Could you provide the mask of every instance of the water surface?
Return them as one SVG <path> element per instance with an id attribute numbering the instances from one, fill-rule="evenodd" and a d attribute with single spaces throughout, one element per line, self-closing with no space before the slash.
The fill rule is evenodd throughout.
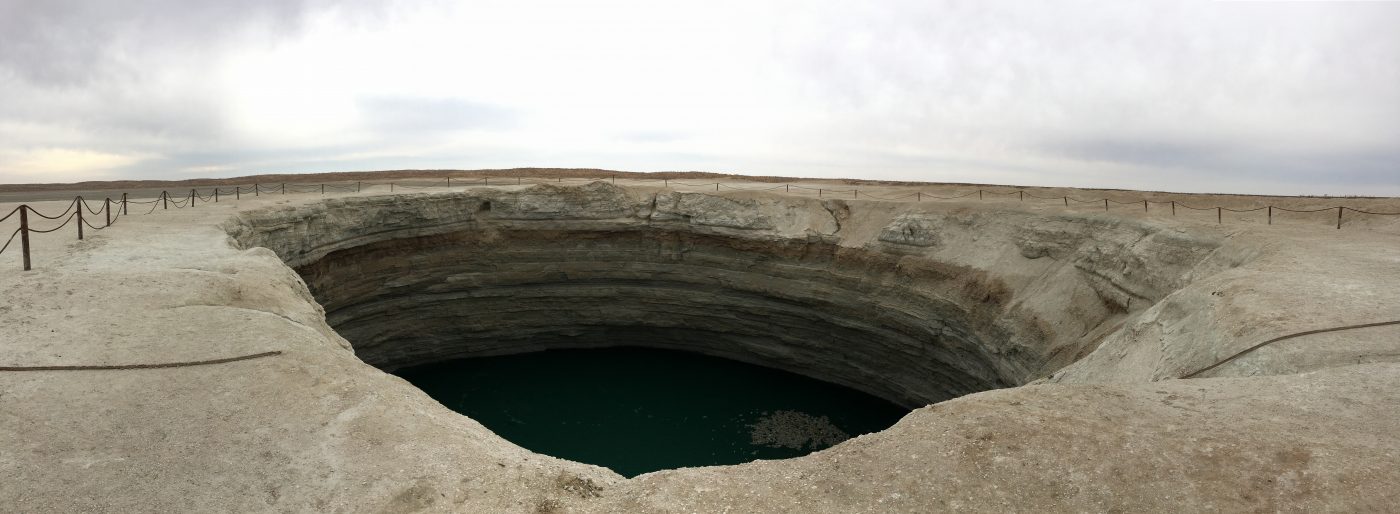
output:
<path id="1" fill-rule="evenodd" d="M 685 352 L 628 347 L 583 350 L 557 350 L 507 356 L 456 360 L 405 369 L 397 373 L 449 408 L 473 418 L 506 439 L 538 453 L 608 467 L 628 477 L 656 470 L 796 457 L 822 449 L 853 436 L 885 429 L 909 411 L 886 401 L 849 388 L 766 367 Z"/>

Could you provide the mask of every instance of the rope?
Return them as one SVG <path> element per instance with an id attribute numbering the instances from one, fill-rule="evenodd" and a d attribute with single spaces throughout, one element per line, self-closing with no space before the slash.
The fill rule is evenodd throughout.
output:
<path id="1" fill-rule="evenodd" d="M 102 230 L 108 227 L 105 226 L 100 227 L 92 225 L 92 223 L 88 222 L 88 218 L 85 217 L 80 220 L 86 226 L 95 230 Z"/>
<path id="2" fill-rule="evenodd" d="M 0 222 L 3 222 L 12 216 L 19 211 L 20 207 L 15 207 L 12 211 L 3 217 L 0 217 Z"/>
<path id="3" fill-rule="evenodd" d="M 1307 213 L 1327 211 L 1335 210 L 1337 207 L 1330 207 L 1317 209 L 1307 210 L 1297 210 L 1274 206 L 1274 210 L 1275 209 L 1288 212 L 1303 213 Z"/>
<path id="4" fill-rule="evenodd" d="M 1191 373 L 1181 376 L 1182 379 L 1190 378 L 1232 361 L 1244 355 L 1252 352 L 1272 343 L 1303 336 L 1322 333 L 1390 325 L 1400 325 L 1400 320 L 1392 321 L 1352 325 L 1305 331 L 1274 338 L 1252 346 L 1216 363 Z"/>
<path id="5" fill-rule="evenodd" d="M 8 247 L 14 239 L 19 233 L 21 230 L 17 228 L 12 234 L 7 241 L 4 246 L 0 247 L 0 254 L 2 254 Z"/>
<path id="6" fill-rule="evenodd" d="M 63 213 L 52 217 L 45 215 L 31 207 L 29 208 L 29 212 L 46 219 L 55 220 L 61 218 L 66 215 L 69 215 L 73 208 L 76 206 L 77 198 L 75 198 L 67 207 Z"/>
<path id="7" fill-rule="evenodd" d="M 67 371 L 90 370 L 120 370 L 176 368 L 217 364 L 241 361 L 280 355 L 282 351 L 270 351 L 260 353 L 227 358 L 193 361 L 176 362 L 152 364 L 104 365 L 32 366 L 6 366 L 0 367 L 0 371 Z"/>
<path id="8" fill-rule="evenodd" d="M 101 208 L 94 210 L 87 204 L 87 200 L 80 197 L 74 199 L 76 201 L 80 200 L 81 205 L 92 215 L 98 215 L 102 213 Z"/>
<path id="9" fill-rule="evenodd" d="M 1180 207 L 1183 207 L 1187 209 L 1196 210 L 1214 210 L 1214 207 L 1201 208 L 1193 207 L 1181 202 L 1177 202 L 1176 205 Z"/>
<path id="10" fill-rule="evenodd" d="M 1360 213 L 1375 215 L 1400 215 L 1400 212 L 1374 212 L 1356 209 L 1348 207 L 1343 207 L 1343 209 L 1355 212 Z"/>
<path id="11" fill-rule="evenodd" d="M 29 230 L 30 232 L 39 233 L 48 233 L 56 231 L 68 225 L 76 216 L 76 214 L 71 214 L 63 224 L 56 227 L 52 229 L 46 230 L 39 230 L 31 228 Z"/>

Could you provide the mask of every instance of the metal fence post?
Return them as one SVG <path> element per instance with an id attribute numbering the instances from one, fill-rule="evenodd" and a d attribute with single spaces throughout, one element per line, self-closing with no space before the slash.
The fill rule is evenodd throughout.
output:
<path id="1" fill-rule="evenodd" d="M 29 206 L 25 205 L 20 205 L 20 225 L 21 247 L 23 262 L 23 267 L 25 271 L 31 270 L 31 258 L 29 234 L 28 215 Z"/>

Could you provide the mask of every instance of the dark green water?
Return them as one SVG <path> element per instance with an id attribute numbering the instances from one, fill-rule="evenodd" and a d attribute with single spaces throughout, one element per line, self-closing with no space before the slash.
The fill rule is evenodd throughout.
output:
<path id="1" fill-rule="evenodd" d="M 448 407 L 477 420 L 509 441 L 542 454 L 608 467 L 628 477 L 656 470 L 796 457 L 827 447 L 846 438 L 887 428 L 909 411 L 858 391 L 779 370 L 685 352 L 623 347 L 586 350 L 558 350 L 506 356 L 456 360 L 401 370 L 397 373 Z"/>

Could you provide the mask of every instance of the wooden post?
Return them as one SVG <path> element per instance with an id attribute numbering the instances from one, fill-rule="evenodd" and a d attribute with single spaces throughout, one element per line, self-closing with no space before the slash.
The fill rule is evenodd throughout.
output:
<path id="1" fill-rule="evenodd" d="M 447 178 L 447 188 L 451 189 L 451 178 L 449 175 Z"/>
<path id="2" fill-rule="evenodd" d="M 485 177 L 484 178 L 484 185 L 490 186 L 489 185 L 489 176 Z"/>
<path id="3" fill-rule="evenodd" d="M 1109 208 L 1109 200 L 1105 198 L 1104 201 L 1104 207 L 1106 212 L 1108 212 Z"/>
<path id="4" fill-rule="evenodd" d="M 718 182 L 717 182 L 715 185 L 715 189 L 718 193 L 720 185 Z"/>
<path id="5" fill-rule="evenodd" d="M 162 191 L 162 194 L 163 210 L 168 210 L 168 201 L 169 197 L 167 191 Z"/>
<path id="6" fill-rule="evenodd" d="M 260 189 L 258 183 L 255 183 L 255 197 L 260 196 Z"/>
<path id="7" fill-rule="evenodd" d="M 1217 212 L 1218 224 L 1223 222 L 1222 221 L 1222 209 L 1221 207 L 1217 207 Z"/>
<path id="8" fill-rule="evenodd" d="M 31 270 L 31 259 L 29 235 L 28 214 L 28 205 L 20 205 L 20 226 L 21 246 L 23 265 L 25 271 Z"/>
<path id="9" fill-rule="evenodd" d="M 790 193 L 790 184 L 785 184 L 785 192 Z"/>
<path id="10" fill-rule="evenodd" d="M 921 201 L 921 192 L 916 192 L 916 202 Z"/>
<path id="11" fill-rule="evenodd" d="M 286 194 L 286 184 L 284 181 L 281 185 L 281 194 Z"/>
<path id="12" fill-rule="evenodd" d="M 521 185 L 522 181 L 522 178 L 519 176 L 517 176 L 517 185 Z"/>
<path id="13" fill-rule="evenodd" d="M 1067 207 L 1068 207 L 1068 199 L 1066 195 L 1064 198 L 1064 206 Z"/>
<path id="14" fill-rule="evenodd" d="M 215 203 L 218 203 L 219 199 L 219 187 L 215 186 L 213 194 Z"/>
<path id="15" fill-rule="evenodd" d="M 663 187 L 669 187 L 669 180 L 667 179 L 663 179 Z"/>
<path id="16" fill-rule="evenodd" d="M 858 190 L 853 190 L 853 198 L 858 198 Z"/>
<path id="17" fill-rule="evenodd" d="M 105 200 L 105 227 L 110 227 L 111 223 L 111 210 L 112 202 L 109 196 Z"/>
<path id="18" fill-rule="evenodd" d="M 1144 212 L 1147 213 L 1148 213 L 1148 201 L 1144 199 L 1143 202 L 1144 208 Z"/>
<path id="19" fill-rule="evenodd" d="M 1337 222 L 1336 228 L 1339 229 L 1341 228 L 1343 211 L 1343 207 L 1339 205 L 1338 209 Z"/>
<path id="20" fill-rule="evenodd" d="M 321 184 L 321 194 L 324 195 L 325 193 L 325 183 Z"/>
<path id="21" fill-rule="evenodd" d="M 128 214 L 127 209 L 127 193 L 123 193 L 122 198 L 122 203 L 123 215 L 127 215 Z"/>
<path id="22" fill-rule="evenodd" d="M 615 183 L 616 176 L 614 174 L 611 178 L 611 181 L 614 185 Z"/>
<path id="23" fill-rule="evenodd" d="M 236 201 L 241 199 L 241 186 L 236 186 L 235 189 L 235 197 Z"/>
<path id="24" fill-rule="evenodd" d="M 818 192 L 820 198 L 822 196 L 823 190 L 819 188 L 818 187 Z"/>
<path id="25" fill-rule="evenodd" d="M 84 239 L 84 227 L 83 212 L 87 206 L 80 195 L 76 200 L 77 205 L 75 210 L 77 218 L 77 232 L 79 241 Z"/>
<path id="26" fill-rule="evenodd" d="M 1171 202 L 1171 210 L 1172 216 L 1175 216 L 1176 211 L 1175 206 L 1175 202 L 1173 199 Z"/>
<path id="27" fill-rule="evenodd" d="M 195 205 L 195 201 L 197 196 L 196 190 L 192 188 L 190 194 L 189 204 L 191 208 Z"/>
<path id="28" fill-rule="evenodd" d="M 1271 225 L 1272 223 L 1272 205 L 1268 206 L 1268 224 Z"/>
<path id="29" fill-rule="evenodd" d="M 1024 201 L 1024 191 L 1022 190 L 1017 192 L 1019 193 L 1019 201 Z"/>
<path id="30" fill-rule="evenodd" d="M 361 191 L 361 182 L 359 181 L 357 181 L 357 186 L 356 191 L 357 193 Z"/>
<path id="31" fill-rule="evenodd" d="M 978 192 L 979 200 L 983 200 L 983 191 L 979 189 Z"/>
<path id="32" fill-rule="evenodd" d="M 394 184 L 393 182 L 389 182 L 391 183 L 389 184 L 391 188 L 391 193 L 394 192 Z"/>

